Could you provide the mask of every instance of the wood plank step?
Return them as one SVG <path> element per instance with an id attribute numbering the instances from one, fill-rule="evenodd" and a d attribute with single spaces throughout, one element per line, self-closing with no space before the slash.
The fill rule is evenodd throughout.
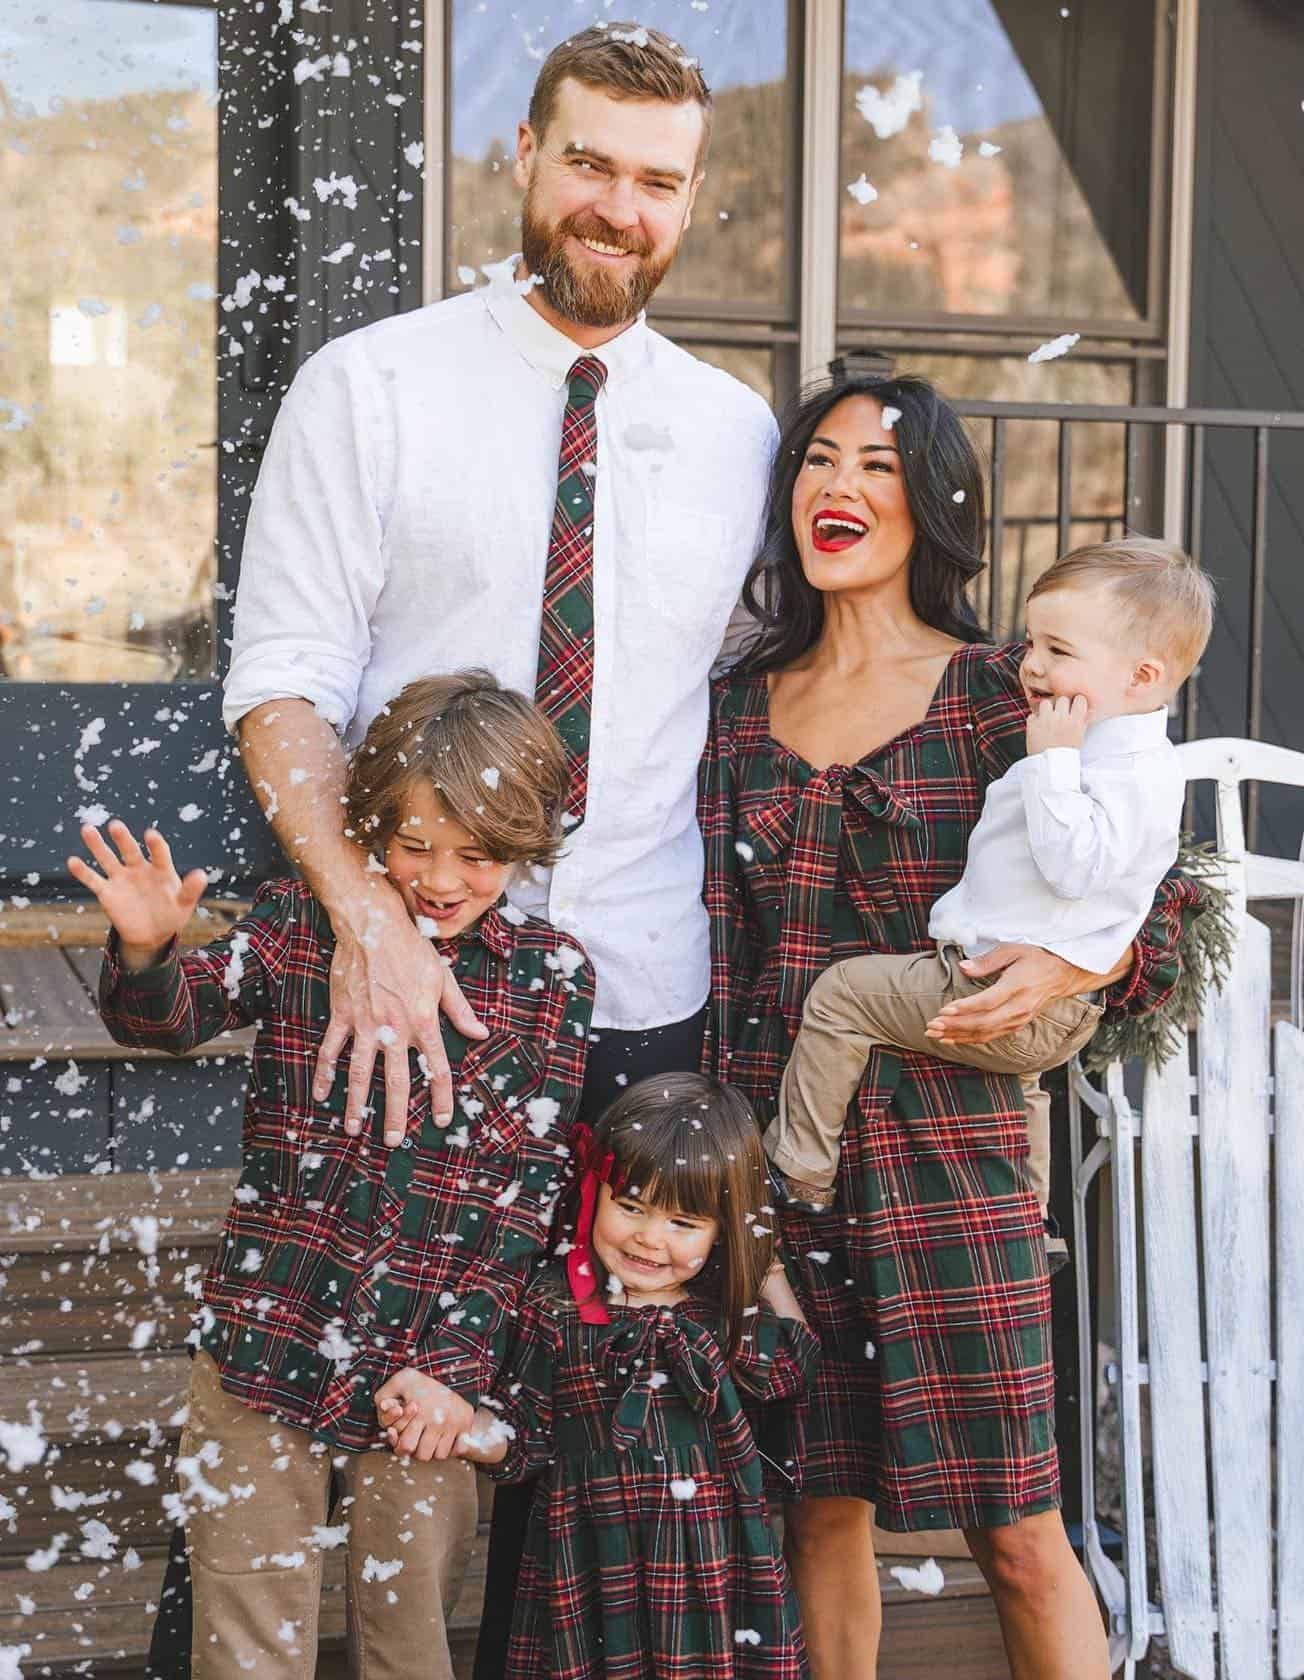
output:
<path id="1" fill-rule="evenodd" d="M 158 1220 L 160 1247 L 192 1242 L 215 1242 L 229 1206 L 237 1175 L 228 1168 L 143 1173 L 67 1174 L 49 1178 L 0 1179 L 0 1252 L 66 1254 L 110 1251 L 138 1247 L 130 1219 L 151 1216 Z"/>
<path id="2" fill-rule="evenodd" d="M 95 900 L 78 903 L 31 903 L 20 906 L 11 902 L 0 905 L 0 949 L 29 949 L 53 946 L 71 948 L 100 948 L 106 942 L 109 926 L 107 919 Z M 224 933 L 251 908 L 250 900 L 211 898 L 204 901 L 181 933 L 181 943 L 189 945 L 205 944 Z"/>
<path id="3" fill-rule="evenodd" d="M 80 962 L 74 963 L 69 952 L 59 948 L 0 950 L 0 1061 L 76 1058 L 92 1061 L 188 1060 L 218 1056 L 246 1056 L 252 1048 L 255 1033 L 251 1027 L 223 1034 L 177 1059 L 158 1049 L 137 1049 L 115 1043 L 102 1023 L 95 1002 L 98 979 L 98 957 L 79 952 Z"/>

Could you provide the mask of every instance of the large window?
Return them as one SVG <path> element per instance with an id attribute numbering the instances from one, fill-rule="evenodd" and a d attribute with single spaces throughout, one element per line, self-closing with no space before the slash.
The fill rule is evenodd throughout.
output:
<path id="1" fill-rule="evenodd" d="M 216 476 L 217 28 L 215 12 L 201 7 L 113 0 L 60 0 L 51 6 L 0 0 L 0 189 L 7 231 L 0 245 L 0 333 L 0 667 L 8 680 L 153 681 L 207 676 L 213 668 Z"/>
<path id="2" fill-rule="evenodd" d="M 1060 318 L 1073 330 L 1108 324 L 1127 332 L 1145 321 L 1149 305 L 1150 192 L 1155 20 L 1152 7 L 1127 0 L 1079 0 L 1062 7 L 1039 0 L 845 0 L 840 306 L 843 319 Z"/>
<path id="3" fill-rule="evenodd" d="M 643 24 L 661 28 L 700 62 L 715 99 L 715 122 L 706 178 L 683 249 L 651 305 L 654 323 L 708 360 L 720 363 L 772 399 L 775 391 L 774 347 L 795 340 L 794 143 L 787 0 L 649 0 L 623 8 Z M 511 176 L 517 122 L 525 116 L 533 83 L 546 52 L 573 31 L 621 13 L 561 0 L 454 0 L 452 15 L 449 183 L 446 294 L 483 282 L 482 267 L 517 251 L 519 195 Z"/>

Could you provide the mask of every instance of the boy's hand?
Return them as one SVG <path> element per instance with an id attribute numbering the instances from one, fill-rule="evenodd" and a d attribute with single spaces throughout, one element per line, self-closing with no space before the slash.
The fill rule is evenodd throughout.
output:
<path id="1" fill-rule="evenodd" d="M 86 825 L 80 830 L 83 842 L 104 873 L 99 873 L 77 855 L 66 860 L 70 875 L 94 894 L 118 933 L 123 965 L 131 971 L 149 966 L 192 917 L 208 882 L 203 869 L 191 870 L 183 880 L 176 873 L 169 848 L 159 831 L 151 827 L 145 831 L 146 855 L 125 823 L 115 818 L 108 831 L 118 849 L 116 854 L 94 826 Z"/>
<path id="2" fill-rule="evenodd" d="M 1028 718 L 1026 729 L 1027 752 L 1030 756 L 1052 748 L 1081 748 L 1088 722 L 1088 703 L 1084 696 L 1078 695 L 1070 698 L 1063 696 L 1042 700 Z"/>
<path id="3" fill-rule="evenodd" d="M 394 1451 L 424 1462 L 434 1459 L 445 1460 L 454 1455 L 459 1436 L 472 1428 L 476 1414 L 472 1407 L 444 1385 L 412 1368 L 405 1368 L 387 1380 L 376 1393 L 375 1400 L 378 1419 Z"/>

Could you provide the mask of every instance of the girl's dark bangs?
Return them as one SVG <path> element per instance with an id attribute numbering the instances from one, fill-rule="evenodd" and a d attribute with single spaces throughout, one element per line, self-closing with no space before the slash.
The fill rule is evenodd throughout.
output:
<path id="1" fill-rule="evenodd" d="M 623 1129 L 613 1140 L 613 1151 L 623 1177 L 624 1194 L 635 1194 L 648 1205 L 673 1207 L 696 1217 L 719 1218 L 724 1197 L 726 1166 L 705 1122 L 699 1129 L 691 1124 L 693 1116 L 677 1114 Z"/>

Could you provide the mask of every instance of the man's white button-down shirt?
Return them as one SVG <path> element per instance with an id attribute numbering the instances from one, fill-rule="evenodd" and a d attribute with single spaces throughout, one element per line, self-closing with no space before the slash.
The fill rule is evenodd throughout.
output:
<path id="1" fill-rule="evenodd" d="M 567 374 L 581 350 L 509 287 L 491 287 L 378 323 L 329 343 L 304 366 L 284 399 L 264 458 L 247 525 L 223 715 L 230 730 L 252 708 L 273 698 L 304 697 L 355 745 L 381 706 L 413 678 L 473 666 L 487 667 L 503 682 L 532 696 Z M 609 369 L 599 400 L 594 561 L 595 667 L 586 818 L 552 871 L 515 883 L 512 899 L 582 941 L 599 978 L 595 1025 L 632 1031 L 682 1021 L 702 1006 L 708 991 L 708 934 L 701 898 L 703 854 L 696 816 L 696 773 L 707 725 L 708 677 L 759 538 L 775 425 L 766 404 L 745 386 L 665 340 L 640 320 L 594 353 Z"/>

